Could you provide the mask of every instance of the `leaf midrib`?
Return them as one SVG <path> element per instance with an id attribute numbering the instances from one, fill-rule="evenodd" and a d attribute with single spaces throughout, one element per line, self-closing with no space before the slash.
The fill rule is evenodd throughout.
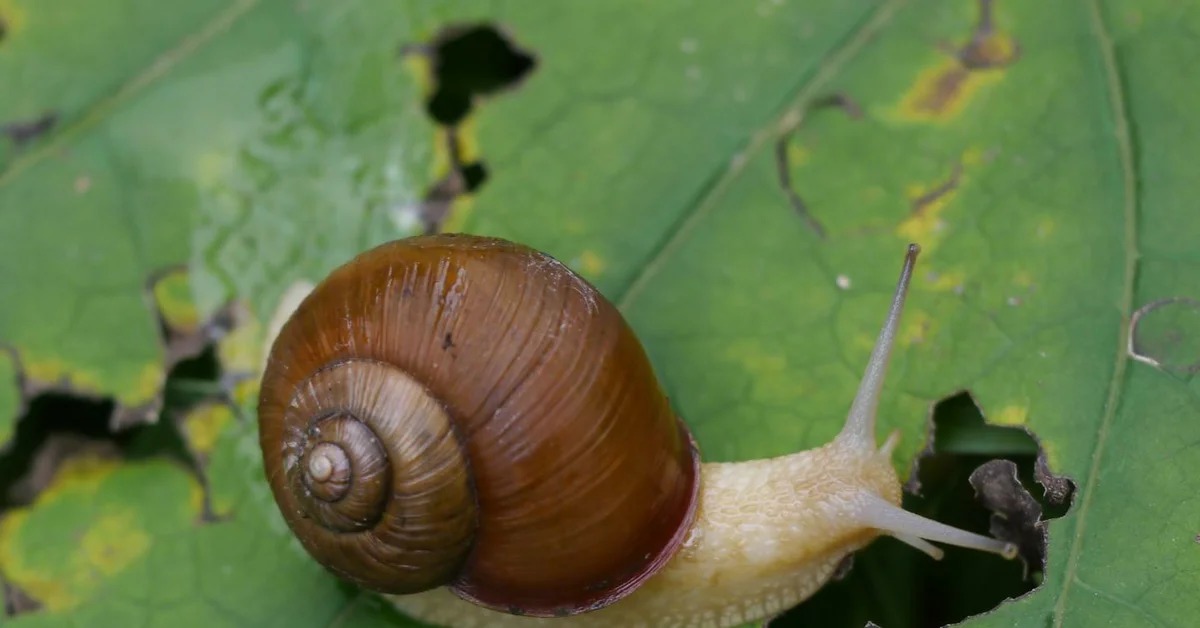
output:
<path id="1" fill-rule="evenodd" d="M 1124 228 L 1124 251 L 1122 289 L 1119 306 L 1122 318 L 1104 413 L 1098 428 L 1090 466 L 1084 479 L 1077 524 L 1071 542 L 1068 560 L 1053 615 L 1054 628 L 1062 628 L 1071 587 L 1077 571 L 1090 506 L 1105 453 L 1109 432 L 1122 396 L 1122 383 L 1128 363 L 1126 348 L 1129 331 L 1128 314 L 1132 309 L 1138 260 L 1136 221 L 1137 205 L 1136 173 L 1125 94 L 1112 40 L 1097 0 L 1088 0 L 1093 30 L 1101 52 L 1114 124 L 1114 135 L 1122 172 Z M 794 119 L 814 93 L 841 69 L 887 23 L 904 0 L 893 0 L 883 4 L 852 36 L 823 63 L 811 80 L 801 85 L 784 113 L 768 123 L 753 136 L 740 153 L 743 157 L 724 170 L 703 192 L 679 222 L 677 227 L 649 257 L 623 293 L 615 299 L 619 309 L 626 311 L 698 224 L 712 209 L 731 183 L 735 181 L 750 160 L 790 119 Z"/>
<path id="2" fill-rule="evenodd" d="M 0 172 L 0 187 L 7 185 L 22 173 L 51 155 L 58 153 L 63 146 L 108 117 L 115 110 L 164 76 L 181 62 L 200 50 L 215 37 L 225 32 L 243 15 L 259 4 L 260 0 L 234 0 L 200 28 L 182 37 L 176 45 L 157 57 L 143 70 L 124 83 L 112 94 L 96 101 L 86 108 L 76 120 L 39 147 L 14 161 L 7 170 Z"/>
<path id="3" fill-rule="evenodd" d="M 1114 123 L 1114 135 L 1122 171 L 1124 228 L 1124 274 L 1120 307 L 1122 316 L 1112 376 L 1109 385 L 1104 414 L 1098 429 L 1090 466 L 1083 482 L 1077 521 L 1060 590 L 1053 613 L 1053 627 L 1063 627 L 1070 592 L 1076 577 L 1089 511 L 1105 452 L 1110 429 L 1120 403 L 1123 390 L 1122 384 L 1128 363 L 1127 344 L 1129 330 L 1129 313 L 1132 309 L 1138 260 L 1136 221 L 1137 201 L 1136 172 L 1125 93 L 1113 43 L 1098 0 L 1088 0 L 1093 30 L 1102 57 Z"/>
<path id="4" fill-rule="evenodd" d="M 648 257 L 624 290 L 613 298 L 619 310 L 627 311 L 665 264 L 686 240 L 695 227 L 709 214 L 728 188 L 765 145 L 776 138 L 782 130 L 796 126 L 806 106 L 813 99 L 816 92 L 837 75 L 889 21 L 906 0 L 886 0 L 858 26 L 842 44 L 833 50 L 819 66 L 811 79 L 801 84 L 781 114 L 765 123 L 740 150 L 731 155 L 730 164 L 714 177 L 706 180 L 697 199 L 682 216 L 670 233 Z"/>

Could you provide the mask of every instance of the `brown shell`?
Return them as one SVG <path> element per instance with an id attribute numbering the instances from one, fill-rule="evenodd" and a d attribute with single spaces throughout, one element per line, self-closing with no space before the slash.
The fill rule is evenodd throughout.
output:
<path id="1" fill-rule="evenodd" d="M 335 271 L 319 285 L 284 326 L 271 351 L 259 398 L 260 435 L 267 475 L 283 515 L 299 536 L 315 534 L 313 522 L 287 493 L 285 438 L 311 428 L 284 424 L 300 388 L 321 369 L 350 360 L 376 361 L 403 371 L 421 383 L 448 412 L 466 458 L 478 510 L 473 539 L 449 585 L 460 596 L 499 610 L 528 615 L 563 615 L 598 608 L 627 595 L 662 566 L 682 543 L 695 514 L 700 459 L 687 428 L 673 413 L 639 341 L 614 306 L 582 278 L 548 256 L 508 241 L 467 235 L 437 235 L 395 241 L 366 252 Z M 329 543 L 378 543 L 368 530 L 333 531 L 304 543 L 311 553 Z M 379 571 L 377 564 L 365 578 L 381 591 Z M 336 565 L 330 569 L 352 581 L 356 575 Z M 462 518 L 443 526 L 456 535 Z M 346 554 L 341 548 L 323 552 L 325 556 Z"/>

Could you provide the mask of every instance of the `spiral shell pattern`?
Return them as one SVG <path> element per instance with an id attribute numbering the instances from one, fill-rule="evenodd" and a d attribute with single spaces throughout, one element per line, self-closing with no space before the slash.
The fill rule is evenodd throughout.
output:
<path id="1" fill-rule="evenodd" d="M 390 242 L 366 252 L 330 273 L 296 309 L 272 344 L 259 398 L 260 441 L 267 477 L 285 520 L 314 558 L 345 579 L 383 593 L 404 593 L 444 585 L 460 596 L 490 608 L 537 616 L 566 615 L 601 607 L 629 594 L 664 565 L 683 541 L 695 515 L 700 461 L 689 431 L 673 413 L 639 341 L 616 309 L 593 287 L 557 261 L 528 247 L 497 239 L 462 235 L 437 235 Z"/>
<path id="2" fill-rule="evenodd" d="M 336 573 L 365 587 L 391 593 L 409 593 L 434 587 L 452 580 L 470 548 L 476 513 L 466 460 L 445 410 L 418 383 L 398 369 L 376 361 L 348 360 L 319 371 L 301 385 L 286 410 L 283 464 L 290 490 L 285 494 L 300 516 L 298 526 L 315 529 L 298 535 L 310 553 Z"/>

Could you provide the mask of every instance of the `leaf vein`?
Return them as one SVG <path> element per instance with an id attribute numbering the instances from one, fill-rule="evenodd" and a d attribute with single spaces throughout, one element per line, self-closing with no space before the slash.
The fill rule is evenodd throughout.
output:
<path id="1" fill-rule="evenodd" d="M 1095 595 L 1127 609 L 1152 622 L 1158 626 L 1168 626 L 1165 622 L 1137 604 L 1110 593 L 1104 591 L 1083 581 L 1076 576 L 1073 581 L 1080 587 Z"/>
<path id="2" fill-rule="evenodd" d="M 614 301 L 620 310 L 627 310 L 697 226 L 714 208 L 724 192 L 739 176 L 753 157 L 776 138 L 781 129 L 787 127 L 821 87 L 831 80 L 851 60 L 886 26 L 905 0 L 886 0 L 849 34 L 845 42 L 834 49 L 818 66 L 814 76 L 800 85 L 782 114 L 758 130 L 745 145 L 743 150 L 737 152 L 699 188 L 697 200 L 649 255 L 646 261 L 624 290 L 615 296 Z"/>
<path id="3" fill-rule="evenodd" d="M 202 48 L 215 37 L 225 32 L 242 16 L 257 5 L 260 0 L 238 0 L 220 12 L 213 19 L 196 31 L 182 39 L 177 45 L 155 59 L 148 67 L 118 88 L 116 92 L 85 109 L 79 119 L 40 147 L 13 162 L 7 170 L 0 172 L 0 188 L 8 184 L 23 172 L 46 158 L 60 153 L 64 145 L 103 120 L 117 108 L 137 95 L 166 74 L 177 65 Z"/>
<path id="4" fill-rule="evenodd" d="M 1124 228 L 1124 274 L 1120 306 L 1122 315 L 1115 359 L 1103 416 L 1098 429 L 1090 466 L 1082 486 L 1083 491 L 1062 584 L 1053 613 L 1053 627 L 1063 627 L 1070 592 L 1073 583 L 1088 588 L 1076 575 L 1087 527 L 1089 510 L 1096 488 L 1110 430 L 1121 401 L 1122 384 L 1129 361 L 1125 348 L 1130 331 L 1129 314 L 1132 310 L 1135 282 L 1139 262 L 1136 225 L 1137 211 L 1136 163 L 1133 151 L 1126 92 L 1119 67 L 1114 43 L 1098 0 L 1090 0 L 1089 5 L 1093 32 L 1100 51 L 1106 78 L 1108 96 L 1114 126 L 1113 131 L 1122 172 Z"/>

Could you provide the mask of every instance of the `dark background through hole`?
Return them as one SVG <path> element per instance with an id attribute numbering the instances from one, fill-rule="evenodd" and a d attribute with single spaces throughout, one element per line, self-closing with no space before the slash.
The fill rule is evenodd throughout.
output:
<path id="1" fill-rule="evenodd" d="M 833 628 L 861 628 L 871 621 L 886 628 L 932 628 L 960 622 L 968 617 L 991 610 L 1006 599 L 1017 597 L 1035 588 L 1041 581 L 1040 567 L 1032 565 L 1029 580 L 1023 580 L 1023 564 L 981 552 L 938 544 L 946 553 L 940 562 L 894 539 L 885 536 L 855 555 L 853 568 L 843 581 L 831 582 L 809 600 L 770 623 L 771 628 L 818 626 Z M 968 477 L 976 467 L 997 457 L 1016 462 L 1023 486 L 1043 505 L 1045 519 L 1061 516 L 1067 507 L 1047 504 L 1040 484 L 1032 479 L 1037 445 L 1023 430 L 985 425 L 981 414 L 966 392 L 941 401 L 934 410 L 935 452 L 919 461 L 920 497 L 904 494 L 903 508 L 950 525 L 988 535 L 990 513 L 976 502 Z"/>

